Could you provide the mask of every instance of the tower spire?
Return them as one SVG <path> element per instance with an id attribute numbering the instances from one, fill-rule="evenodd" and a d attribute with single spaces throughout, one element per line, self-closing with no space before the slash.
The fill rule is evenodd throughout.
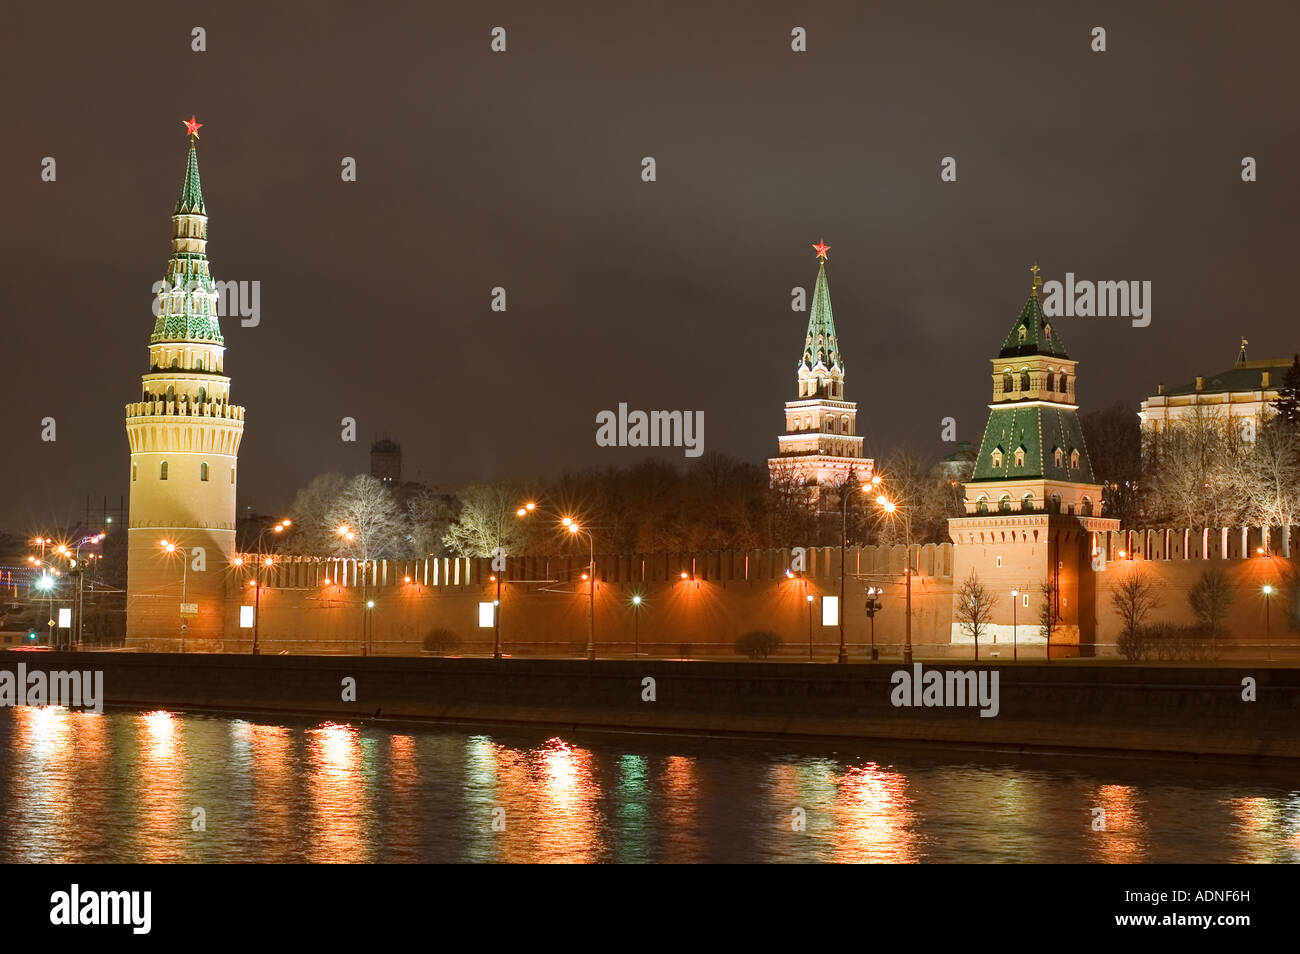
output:
<path id="1" fill-rule="evenodd" d="M 820 242 L 812 247 L 817 250 L 819 265 L 810 312 L 804 351 L 799 366 L 801 371 L 811 372 L 819 367 L 828 371 L 843 371 L 843 365 L 838 346 L 825 268 L 828 246 Z"/>

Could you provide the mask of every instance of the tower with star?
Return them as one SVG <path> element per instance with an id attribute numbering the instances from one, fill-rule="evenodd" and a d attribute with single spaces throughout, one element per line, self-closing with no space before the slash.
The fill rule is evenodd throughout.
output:
<path id="1" fill-rule="evenodd" d="M 182 190 L 173 212 L 171 254 L 163 281 L 156 286 L 155 321 L 149 344 L 149 361 L 138 400 L 126 405 L 125 413 L 130 452 L 127 630 L 128 645 L 160 651 L 222 649 L 229 560 L 235 548 L 237 456 L 244 425 L 244 409 L 230 403 L 230 380 L 224 369 L 224 341 L 218 321 L 218 290 L 212 279 L 206 254 L 207 217 L 196 152 L 199 123 L 194 117 L 185 123 L 190 142 Z"/>
<path id="2" fill-rule="evenodd" d="M 851 478 L 862 483 L 872 477 L 873 461 L 863 458 L 863 438 L 856 435 L 856 403 L 845 400 L 845 370 L 835 327 L 826 273 L 826 263 L 830 247 L 821 241 L 814 246 L 819 264 L 803 351 L 797 366 L 797 399 L 785 404 L 786 432 L 778 437 L 778 456 L 768 460 L 772 486 L 802 486 L 813 489 L 839 486 Z"/>

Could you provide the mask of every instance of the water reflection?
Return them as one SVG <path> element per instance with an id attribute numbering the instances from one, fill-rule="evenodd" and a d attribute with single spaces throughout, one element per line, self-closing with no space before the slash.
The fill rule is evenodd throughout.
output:
<path id="1" fill-rule="evenodd" d="M 1288 774 L 1246 765 L 1226 767 L 907 752 L 883 753 L 866 744 L 854 750 L 645 736 L 551 737 L 523 732 L 484 732 L 210 717 L 163 711 L 96 715 L 52 707 L 0 710 L 0 861 L 556 862 L 915 862 L 919 861 L 1300 862 L 1300 795 Z M 1105 830 L 1093 829 L 1094 808 L 1105 812 Z M 195 808 L 205 809 L 206 828 L 194 825 Z"/>

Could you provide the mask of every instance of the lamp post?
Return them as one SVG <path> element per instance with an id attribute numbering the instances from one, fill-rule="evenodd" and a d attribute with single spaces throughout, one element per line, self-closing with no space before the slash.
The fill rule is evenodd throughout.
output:
<path id="1" fill-rule="evenodd" d="M 188 559 L 184 553 L 180 551 L 179 545 L 175 542 L 164 539 L 160 541 L 160 546 L 164 553 L 171 556 L 181 552 L 182 567 L 183 571 L 180 604 L 184 605 L 186 600 L 187 584 Z M 185 637 L 187 625 L 183 611 L 180 616 L 180 652 L 185 653 Z"/>
<path id="2" fill-rule="evenodd" d="M 373 607 L 373 601 L 368 600 L 367 579 L 367 570 L 368 556 L 363 540 L 360 572 L 361 592 L 362 625 L 360 653 L 363 657 L 367 655 L 367 638 L 369 623 L 369 615 L 368 610 Z M 357 539 L 357 532 L 347 525 L 343 524 L 336 528 L 336 533 L 340 538 L 348 543 L 355 543 Z"/>
<path id="3" fill-rule="evenodd" d="M 643 601 L 641 595 L 635 593 L 630 600 L 633 608 L 634 624 L 634 657 L 639 657 L 639 620 L 640 608 Z"/>
<path id="4" fill-rule="evenodd" d="M 872 586 L 867 591 L 866 613 L 870 621 L 870 635 L 871 657 L 872 661 L 878 660 L 878 653 L 874 641 L 874 617 L 882 607 L 879 597 L 883 595 L 883 587 L 879 588 Z"/>
<path id="5" fill-rule="evenodd" d="M 1013 610 L 1013 661 L 1018 660 L 1017 613 L 1017 607 L 1019 595 L 1019 591 L 1016 587 L 1010 591 L 1013 598 L 1012 604 Z"/>
<path id="6" fill-rule="evenodd" d="M 1275 589 L 1269 584 L 1265 584 L 1262 590 L 1265 597 L 1266 621 L 1266 638 L 1269 634 L 1270 628 L 1270 612 L 1271 596 Z"/>
<path id="7" fill-rule="evenodd" d="M 907 509 L 901 507 L 882 493 L 875 500 L 887 516 L 891 517 L 896 514 L 901 514 L 904 522 L 906 558 L 905 575 L 906 592 L 905 613 L 905 638 L 903 658 L 904 665 L 910 665 L 913 660 L 911 633 L 912 614 L 911 607 L 912 573 L 911 558 L 910 513 Z M 873 476 L 873 483 L 878 482 Z"/>
<path id="8" fill-rule="evenodd" d="M 589 560 L 587 577 L 588 587 L 588 618 L 586 655 L 588 659 L 594 661 L 596 657 L 594 637 L 594 600 L 595 580 L 594 541 L 590 532 L 582 527 L 578 521 L 570 516 L 562 516 L 560 524 L 570 535 L 584 535 L 589 542 Z M 541 512 L 535 502 L 530 502 L 516 510 L 516 516 L 521 518 L 535 512 Z"/>

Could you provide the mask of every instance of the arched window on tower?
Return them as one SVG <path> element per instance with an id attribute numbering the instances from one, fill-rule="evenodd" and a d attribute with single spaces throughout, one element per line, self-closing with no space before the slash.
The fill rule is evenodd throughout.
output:
<path id="1" fill-rule="evenodd" d="M 1023 447 L 1020 447 L 1016 449 L 1014 457 L 1014 464 L 1017 468 L 1025 466 L 1025 451 Z"/>
<path id="2" fill-rule="evenodd" d="M 1084 496 L 1081 503 L 1080 512 L 1082 516 L 1089 517 L 1093 515 L 1093 504 L 1091 500 L 1088 496 Z"/>
<path id="3" fill-rule="evenodd" d="M 991 454 L 991 463 L 994 468 L 1001 468 L 1003 464 L 1003 455 L 1001 449 L 994 449 Z"/>
<path id="4" fill-rule="evenodd" d="M 1055 467 L 1060 468 L 1063 466 L 1064 455 L 1062 449 L 1058 447 L 1053 450 L 1053 462 Z"/>
<path id="5" fill-rule="evenodd" d="M 1020 373 L 1020 389 L 1023 391 L 1029 391 L 1031 386 L 1029 373 L 1027 369 L 1023 369 Z"/>
<path id="6" fill-rule="evenodd" d="M 848 415 L 842 415 L 841 420 L 841 433 L 846 434 L 851 433 L 850 418 Z"/>
<path id="7" fill-rule="evenodd" d="M 1059 513 L 1061 508 L 1061 497 L 1057 494 L 1052 494 L 1049 499 L 1049 510 L 1054 513 Z"/>
<path id="8" fill-rule="evenodd" d="M 1032 511 L 1035 507 L 1035 499 L 1033 493 L 1026 493 L 1022 499 L 1021 504 L 1021 511 Z"/>
<path id="9" fill-rule="evenodd" d="M 176 395 L 174 386 L 169 385 L 166 389 L 165 398 L 167 401 L 171 402 L 176 400 Z"/>
<path id="10" fill-rule="evenodd" d="M 1070 456 L 1070 469 L 1079 469 L 1080 465 L 1080 453 L 1076 450 L 1072 450 Z"/>
<path id="11" fill-rule="evenodd" d="M 200 468 L 200 480 L 206 483 L 209 479 L 209 464 L 206 462 L 202 462 Z"/>
<path id="12" fill-rule="evenodd" d="M 1018 342 L 1022 344 L 1026 341 L 1027 335 L 1027 330 L 1025 326 L 1021 325 L 1018 331 Z"/>
<path id="13" fill-rule="evenodd" d="M 1060 373 L 1059 382 L 1059 388 L 1060 392 L 1068 394 L 1068 376 L 1064 371 Z"/>
<path id="14" fill-rule="evenodd" d="M 1012 507 L 1011 494 L 1005 493 L 999 498 L 999 512 L 1006 513 L 1011 512 Z"/>
<path id="15" fill-rule="evenodd" d="M 1002 389 L 1004 394 L 1011 394 L 1014 390 L 1014 378 L 1010 370 L 1004 370 L 1002 380 Z"/>
<path id="16" fill-rule="evenodd" d="M 159 479 L 164 481 L 168 479 L 168 462 L 164 460 L 160 464 L 159 475 Z"/>
<path id="17" fill-rule="evenodd" d="M 987 496 L 981 494 L 976 503 L 976 511 L 980 514 L 989 514 L 989 505 Z"/>
<path id="18" fill-rule="evenodd" d="M 131 479 L 134 483 L 137 479 L 138 473 L 138 467 L 136 463 L 132 463 L 131 470 Z"/>
<path id="19" fill-rule="evenodd" d="M 207 403 L 207 393 L 205 387 L 199 387 L 197 400 L 199 404 L 203 404 Z"/>
<path id="20" fill-rule="evenodd" d="M 1053 391 L 1054 389 L 1055 376 L 1053 372 L 1049 371 L 1046 376 L 1045 385 L 1045 390 L 1049 392 Z"/>

